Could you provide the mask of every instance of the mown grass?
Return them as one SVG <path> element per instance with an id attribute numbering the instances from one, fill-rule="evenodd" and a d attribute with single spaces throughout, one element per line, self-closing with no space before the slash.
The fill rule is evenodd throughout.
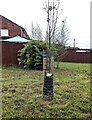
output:
<path id="1" fill-rule="evenodd" d="M 2 84 L 2 108 L 3 112 L 2 113 L 2 117 L 3 119 L 8 118 L 12 118 L 16 119 L 21 118 L 21 119 L 28 118 L 28 119 L 35 118 L 60 118 L 64 119 L 69 118 L 74 119 L 79 118 L 79 119 L 83 118 L 87 119 L 91 119 L 90 110 L 90 66 L 89 64 L 71 63 L 60 63 L 60 67 L 59 69 L 55 69 L 54 80 L 54 99 L 51 101 L 47 101 L 43 99 L 42 91 L 43 89 L 43 76 L 42 71 L 27 70 L 19 68 L 20 67 L 3 67 L 2 73 L 3 79 L 1 80 Z"/>

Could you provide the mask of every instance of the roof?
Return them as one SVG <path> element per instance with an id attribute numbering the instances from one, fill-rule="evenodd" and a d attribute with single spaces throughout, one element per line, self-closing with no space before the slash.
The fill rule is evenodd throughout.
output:
<path id="1" fill-rule="evenodd" d="M 6 19 L 19 27 L 23 29 L 25 29 L 16 23 L 5 17 L 1 15 L 0 16 L 3 17 L 5 19 Z"/>
<path id="2" fill-rule="evenodd" d="M 18 36 L 5 40 L 2 41 L 13 42 L 20 43 L 29 42 L 31 40 L 28 40 L 19 36 Z"/>

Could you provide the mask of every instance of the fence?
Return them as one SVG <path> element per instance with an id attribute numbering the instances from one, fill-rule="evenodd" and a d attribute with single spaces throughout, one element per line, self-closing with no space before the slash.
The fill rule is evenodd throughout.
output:
<path id="1" fill-rule="evenodd" d="M 18 55 L 18 51 L 24 47 L 25 46 L 23 45 L 27 43 L 20 43 L 8 42 L 3 41 L 2 43 L 0 40 L 0 65 L 14 65 L 18 64 L 18 59 L 17 61 Z M 68 49 L 65 56 L 62 61 L 65 62 L 71 62 L 86 63 L 92 63 L 92 52 L 86 51 L 87 52 L 82 51 L 84 52 L 76 52 L 76 49 Z"/>
<path id="2" fill-rule="evenodd" d="M 7 42 L 3 41 L 1 42 L 0 40 L 0 48 L 1 52 L 0 50 L 1 57 L 0 55 L 1 58 L 0 63 L 2 65 L 14 65 L 18 64 L 18 59 L 17 61 L 18 56 L 17 58 L 18 54 L 18 51 L 23 48 L 24 44 L 25 43 L 21 43 Z"/>
<path id="3" fill-rule="evenodd" d="M 77 50 L 75 49 L 68 49 L 67 52 L 66 56 L 64 57 L 62 61 L 65 62 L 71 62 L 84 63 L 92 63 L 92 52 L 89 50 L 88 50 L 84 49 L 86 50 L 82 49 Z"/>

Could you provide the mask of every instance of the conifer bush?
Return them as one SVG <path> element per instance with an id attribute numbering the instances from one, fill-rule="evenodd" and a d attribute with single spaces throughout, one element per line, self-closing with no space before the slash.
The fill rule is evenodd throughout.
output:
<path id="1" fill-rule="evenodd" d="M 46 42 L 44 41 L 34 40 L 29 41 L 31 42 L 27 42 L 29 43 L 25 45 L 24 48 L 19 51 L 18 58 L 19 64 L 23 66 L 24 68 L 35 69 L 42 69 L 43 67 L 43 50 L 47 50 L 48 48 L 48 46 Z"/>

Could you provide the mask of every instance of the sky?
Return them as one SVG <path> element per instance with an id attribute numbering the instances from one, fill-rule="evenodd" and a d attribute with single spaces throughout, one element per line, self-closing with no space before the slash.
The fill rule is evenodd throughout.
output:
<path id="1" fill-rule="evenodd" d="M 65 17 L 67 17 L 67 24 L 70 31 L 70 36 L 71 38 L 70 43 L 69 45 L 73 46 L 73 39 L 77 40 L 76 41 L 76 47 L 83 48 L 90 48 L 90 1 L 92 0 L 60 0 L 60 9 L 63 9 L 63 11 L 59 18 L 58 23 L 58 24 L 62 25 L 61 24 Z M 46 0 L 0 0 L 0 14 L 4 16 L 21 26 L 25 28 L 26 25 L 26 29 L 29 30 L 31 25 L 32 20 L 35 24 L 37 22 L 43 30 L 44 31 L 46 30 L 47 22 L 47 15 L 46 11 L 43 10 L 43 5 L 45 1 Z"/>

